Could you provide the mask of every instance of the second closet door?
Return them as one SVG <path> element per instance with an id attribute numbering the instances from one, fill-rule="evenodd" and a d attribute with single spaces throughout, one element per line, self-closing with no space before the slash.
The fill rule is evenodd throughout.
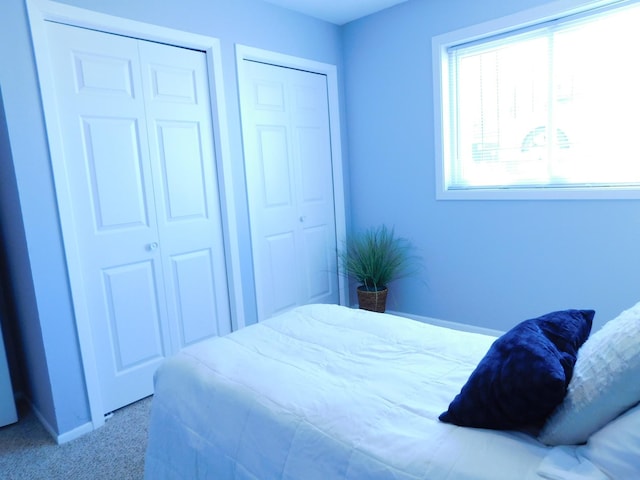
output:
<path id="1" fill-rule="evenodd" d="M 229 311 L 209 103 L 207 71 L 204 53 L 58 24 L 49 24 L 48 30 L 62 138 L 75 232 L 65 239 L 73 238 L 82 277 L 82 301 L 74 304 L 85 306 L 90 324 L 104 412 L 108 412 L 153 393 L 152 376 L 162 359 L 186 345 L 230 331 Z"/>
<path id="2" fill-rule="evenodd" d="M 243 60 L 241 65 L 240 92 L 245 162 L 249 204 L 258 320 L 263 320 L 296 306 L 311 303 L 339 303 L 336 227 L 332 166 L 330 124 L 326 75 L 247 60 Z"/>

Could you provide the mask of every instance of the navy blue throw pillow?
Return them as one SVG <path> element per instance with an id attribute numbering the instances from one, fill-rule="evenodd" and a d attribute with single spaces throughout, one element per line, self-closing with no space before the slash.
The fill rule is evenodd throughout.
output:
<path id="1" fill-rule="evenodd" d="M 568 385 L 572 376 L 578 350 L 589 336 L 595 311 L 591 310 L 566 310 L 547 314 L 537 318 L 524 321 L 497 339 L 473 372 L 459 394 L 452 401 L 447 411 L 439 415 L 441 421 L 462 426 L 506 430 L 539 429 L 550 414 L 566 395 Z"/>

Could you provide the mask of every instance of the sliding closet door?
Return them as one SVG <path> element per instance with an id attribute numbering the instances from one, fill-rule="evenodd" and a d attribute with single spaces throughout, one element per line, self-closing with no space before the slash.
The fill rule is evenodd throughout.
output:
<path id="1" fill-rule="evenodd" d="M 218 201 L 214 165 L 206 67 L 203 53 L 52 23 L 48 27 L 62 137 L 75 229 L 75 241 L 82 274 L 83 294 L 89 315 L 104 412 L 108 412 L 153 393 L 152 376 L 162 359 L 186 345 L 230 330 Z"/>
<path id="2" fill-rule="evenodd" d="M 311 303 L 339 303 L 336 229 L 327 82 L 324 75 L 242 59 L 242 72 L 240 87 L 245 164 L 249 202 L 258 315 L 261 320 L 296 306 Z"/>

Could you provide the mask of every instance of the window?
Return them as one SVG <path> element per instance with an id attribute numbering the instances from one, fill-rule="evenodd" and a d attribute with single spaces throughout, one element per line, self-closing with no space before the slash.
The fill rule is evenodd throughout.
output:
<path id="1" fill-rule="evenodd" d="M 640 67 L 637 62 L 640 46 L 640 4 L 633 2 L 620 2 L 612 5 L 552 15 L 539 9 L 507 20 L 520 23 L 510 29 L 497 23 L 487 24 L 434 38 L 434 63 L 436 75 L 436 160 L 439 198 L 539 198 L 640 196 Z"/>

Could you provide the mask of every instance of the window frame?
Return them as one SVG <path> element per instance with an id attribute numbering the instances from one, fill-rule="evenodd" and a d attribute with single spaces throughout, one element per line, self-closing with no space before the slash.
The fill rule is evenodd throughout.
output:
<path id="1" fill-rule="evenodd" d="M 626 5 L 638 2 L 631 0 L 557 0 L 557 1 L 493 20 L 432 37 L 434 119 L 435 187 L 437 200 L 547 200 L 570 199 L 640 199 L 640 185 L 624 186 L 606 186 L 526 187 L 509 186 L 499 187 L 450 188 L 451 168 L 450 162 L 452 133 L 448 130 L 451 124 L 449 79 L 448 48 L 465 43 L 472 42 L 522 29 L 567 16 L 583 13 L 605 6 Z"/>

